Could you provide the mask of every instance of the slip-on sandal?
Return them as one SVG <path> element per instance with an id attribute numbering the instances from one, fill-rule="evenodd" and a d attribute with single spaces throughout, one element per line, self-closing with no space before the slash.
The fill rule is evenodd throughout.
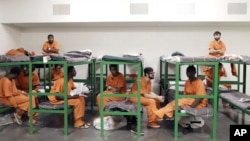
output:
<path id="1" fill-rule="evenodd" d="M 83 125 L 82 125 L 78 127 L 75 127 L 81 129 L 86 129 L 90 127 L 89 125 L 85 124 Z"/>
<path id="2" fill-rule="evenodd" d="M 18 117 L 17 113 L 14 113 L 14 117 L 15 121 L 18 125 L 22 125 L 22 120 L 19 118 Z"/>

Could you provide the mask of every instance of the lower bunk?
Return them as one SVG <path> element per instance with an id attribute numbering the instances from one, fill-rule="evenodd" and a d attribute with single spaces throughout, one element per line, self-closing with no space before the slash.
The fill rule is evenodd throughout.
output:
<path id="1" fill-rule="evenodd" d="M 221 93 L 219 96 L 221 99 L 227 102 L 235 108 L 241 111 L 242 111 L 242 124 L 245 124 L 245 114 L 250 115 L 250 96 L 246 94 L 238 92 L 231 92 L 229 93 Z"/>

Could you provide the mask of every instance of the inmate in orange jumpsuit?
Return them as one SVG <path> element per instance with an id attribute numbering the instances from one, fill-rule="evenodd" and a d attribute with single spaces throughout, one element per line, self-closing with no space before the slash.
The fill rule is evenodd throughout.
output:
<path id="1" fill-rule="evenodd" d="M 28 96 L 23 94 L 22 91 L 17 89 L 16 86 L 15 81 L 8 78 L 4 76 L 4 77 L 0 79 L 0 100 L 3 104 L 11 107 L 18 108 L 24 112 L 18 113 L 17 113 L 19 117 L 21 117 L 23 113 L 29 111 L 29 98 Z M 34 109 L 36 107 L 34 99 L 33 99 L 32 104 Z"/>
<path id="2" fill-rule="evenodd" d="M 62 70 L 61 68 L 58 72 L 56 69 L 57 68 L 52 68 L 51 71 L 51 79 L 52 81 L 56 81 L 57 79 L 65 77 L 64 76 L 63 68 Z M 49 78 L 49 73 L 47 73 L 47 78 Z"/>
<path id="3" fill-rule="evenodd" d="M 25 76 L 22 70 L 21 72 L 18 77 L 17 76 L 16 83 L 17 87 L 24 91 L 28 92 L 29 90 L 29 75 Z M 32 75 L 32 86 L 35 87 L 33 86 L 38 86 L 40 83 L 39 77 L 37 73 L 38 72 L 34 72 L 33 70 Z M 39 89 L 35 89 L 36 91 Z"/>
<path id="4" fill-rule="evenodd" d="M 160 106 L 160 102 L 154 99 L 147 98 L 143 95 L 146 94 L 148 94 L 153 91 L 151 90 L 152 88 L 151 81 L 147 81 L 146 77 L 144 76 L 145 77 L 141 77 L 141 104 L 146 108 L 148 119 L 148 123 L 151 123 L 156 121 L 156 117 L 154 113 L 153 114 L 153 110 L 157 110 Z M 137 94 L 138 89 L 137 88 L 137 82 L 136 80 L 132 87 L 130 93 L 133 94 Z M 129 100 L 134 103 L 137 103 L 137 98 L 130 98 Z"/>
<path id="5" fill-rule="evenodd" d="M 6 56 L 22 56 L 27 55 L 26 52 L 24 48 L 19 48 L 17 49 L 13 49 L 9 50 L 6 54 Z M 29 54 L 28 55 L 33 56 L 36 54 L 33 52 L 32 52 Z M 28 51 L 27 53 L 29 53 Z"/>
<path id="6" fill-rule="evenodd" d="M 223 41 L 219 40 L 218 42 L 214 40 L 212 41 L 211 41 L 209 45 L 209 49 L 218 50 L 224 51 L 224 52 L 226 51 L 226 47 Z M 234 76 L 235 76 L 239 75 L 237 73 L 236 65 L 231 63 L 231 71 Z M 210 56 L 220 57 L 224 56 L 224 53 L 209 53 Z"/>
<path id="7" fill-rule="evenodd" d="M 190 80 L 187 80 L 185 84 L 184 93 L 186 95 L 206 95 L 206 92 L 205 87 L 201 79 L 198 78 L 191 83 L 190 84 Z M 164 107 L 157 111 L 154 111 L 154 112 L 157 116 L 161 118 L 165 115 L 168 117 L 173 117 L 174 112 L 175 108 L 175 100 L 174 100 L 168 104 Z M 191 106 L 192 104 L 195 100 L 194 98 L 180 98 L 178 102 L 178 106 L 180 107 Z M 198 108 L 202 108 L 206 107 L 208 103 L 208 99 L 202 99 L 202 101 L 195 107 Z"/>
<path id="8" fill-rule="evenodd" d="M 49 41 L 47 41 L 43 44 L 43 48 L 42 49 L 45 53 L 46 54 L 58 54 L 59 56 L 59 43 L 58 42 L 54 40 L 52 44 L 49 43 Z M 58 50 L 58 52 L 53 52 L 48 49 L 53 49 L 51 48 Z"/>
<path id="9" fill-rule="evenodd" d="M 84 117 L 85 107 L 85 102 L 83 97 L 78 97 L 80 98 L 72 99 L 68 99 L 68 105 L 73 106 L 74 108 L 74 127 L 79 127 L 85 124 L 83 120 L 82 122 L 82 118 Z M 56 80 L 54 84 L 51 89 L 51 93 L 63 93 L 64 91 L 64 78 L 59 78 L 61 79 Z M 52 95 L 48 96 L 50 103 L 55 104 L 62 104 L 65 102 L 62 100 L 57 100 L 55 96 L 50 96 Z M 74 84 L 72 79 L 71 78 L 68 82 L 68 95 L 69 95 L 71 90 L 75 88 Z"/>
<path id="10" fill-rule="evenodd" d="M 119 71 L 117 76 L 114 76 L 111 74 L 108 75 L 106 81 L 106 87 L 110 86 L 114 88 L 121 88 L 119 93 L 123 94 L 126 93 L 127 90 L 126 85 L 126 80 L 124 76 Z M 106 106 L 108 102 L 113 101 L 121 101 L 125 99 L 125 97 L 104 97 L 104 107 Z M 100 94 L 98 94 L 97 97 L 97 104 L 99 111 L 100 109 Z M 106 94 L 113 94 L 115 93 L 110 90 L 107 89 L 103 92 Z"/>
<path id="11" fill-rule="evenodd" d="M 204 71 L 204 75 L 208 77 L 208 79 L 207 79 L 206 80 L 206 84 L 208 87 L 212 87 L 212 81 L 207 80 L 209 79 L 212 80 L 213 80 L 213 68 L 208 68 L 208 69 Z M 226 74 L 224 68 L 221 68 L 219 71 L 219 81 L 222 76 L 226 76 Z M 223 85 L 229 89 L 231 89 L 231 84 L 225 84 Z"/>

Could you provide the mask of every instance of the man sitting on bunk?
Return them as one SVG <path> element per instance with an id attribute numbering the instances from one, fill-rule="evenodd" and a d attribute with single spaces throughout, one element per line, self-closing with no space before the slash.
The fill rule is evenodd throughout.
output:
<path id="1" fill-rule="evenodd" d="M 223 41 L 220 40 L 221 36 L 221 32 L 217 31 L 215 31 L 213 35 L 214 36 L 214 40 L 210 42 L 209 47 L 209 55 L 212 56 L 216 57 L 220 57 L 224 56 L 226 49 L 226 47 Z M 231 63 L 231 69 L 232 75 L 237 77 L 238 76 L 237 72 L 236 65 Z"/>
<path id="2" fill-rule="evenodd" d="M 59 55 L 59 44 L 58 42 L 54 40 L 54 35 L 50 34 L 48 36 L 48 41 L 44 42 L 42 50 L 43 50 L 42 54 L 45 55 Z"/>
<path id="3" fill-rule="evenodd" d="M 119 72 L 118 71 L 118 65 L 114 64 L 110 64 L 109 67 L 109 69 L 111 73 L 107 76 L 106 80 L 106 84 L 105 86 L 106 88 L 104 92 L 106 94 L 114 94 L 118 93 L 119 94 L 123 94 L 127 92 L 126 81 L 126 80 L 123 74 Z M 104 97 L 104 102 L 103 100 L 104 106 L 104 107 L 106 106 L 108 102 L 113 101 L 120 101 L 125 100 L 125 97 Z M 98 94 L 96 99 L 97 101 L 98 110 L 100 111 L 101 110 L 100 99 L 100 94 Z"/>
<path id="4" fill-rule="evenodd" d="M 26 92 L 27 94 L 29 91 L 29 73 L 28 66 L 24 65 L 25 66 L 21 66 L 21 70 L 22 69 L 19 75 L 17 76 L 16 81 L 16 85 L 18 89 Z M 32 91 L 35 92 L 39 92 L 38 87 L 40 84 L 40 80 L 38 74 L 35 70 L 35 67 L 32 66 Z M 38 100 L 37 96 L 33 96 L 33 101 L 34 101 L 36 102 L 32 104 L 38 105 Z M 35 115 L 38 116 L 38 114 Z"/>
<path id="5" fill-rule="evenodd" d="M 201 79 L 200 79 L 195 76 L 196 72 L 196 68 L 193 66 L 188 66 L 186 72 L 186 74 L 188 78 L 185 83 L 184 92 L 185 95 L 206 95 L 206 91 L 205 86 Z M 206 107 L 208 103 L 208 99 L 200 98 L 181 98 L 179 99 L 178 100 L 178 106 L 181 107 L 179 108 L 188 106 L 194 108 L 202 108 Z M 173 100 L 173 101 L 169 103 L 164 107 L 158 110 L 155 110 L 153 111 L 155 115 L 159 118 L 163 118 L 165 116 L 169 119 L 173 119 L 173 116 L 175 108 L 175 100 Z"/>
<path id="6" fill-rule="evenodd" d="M 203 71 L 205 76 L 205 81 L 206 79 L 205 85 L 209 87 L 212 87 L 213 81 L 213 69 L 212 67 L 208 67 L 207 69 Z M 228 76 L 226 74 L 225 68 L 224 68 L 222 63 L 219 63 L 219 81 L 224 75 L 224 77 Z M 231 89 L 232 85 L 231 87 L 231 84 L 224 84 L 224 85 L 227 89 Z"/>
<path id="7" fill-rule="evenodd" d="M 21 66 L 22 71 L 21 72 L 19 76 L 18 76 L 16 80 L 16 84 L 17 88 L 26 92 L 30 91 L 29 90 L 29 73 L 28 66 L 24 65 L 25 66 Z M 32 90 L 36 91 L 37 93 L 38 91 L 38 86 L 40 85 L 40 81 L 38 73 L 35 71 L 35 67 L 33 65 L 32 67 Z"/>
<path id="8" fill-rule="evenodd" d="M 154 75 L 153 68 L 149 67 L 146 67 L 144 70 L 144 75 L 145 76 L 141 77 L 141 104 L 145 107 L 147 111 L 148 121 L 148 126 L 152 128 L 158 128 L 161 126 L 156 122 L 162 120 L 162 118 L 157 118 L 153 112 L 153 110 L 158 110 L 159 107 L 160 109 L 160 102 L 164 102 L 164 97 L 158 95 L 153 92 L 152 93 L 152 89 L 151 80 L 154 79 Z M 137 81 L 135 81 L 131 89 L 131 94 L 137 94 L 138 90 L 137 86 Z M 135 98 L 130 98 L 129 100 L 134 103 L 137 103 L 139 99 Z"/>
<path id="9" fill-rule="evenodd" d="M 212 67 L 208 67 L 205 71 L 204 69 L 205 81 L 206 79 L 205 84 L 205 85 L 212 88 L 213 80 L 213 69 Z M 223 76 L 225 77 L 227 76 L 224 68 L 222 63 L 219 63 L 219 81 Z M 229 105 L 224 101 L 222 101 L 223 108 L 229 108 Z M 231 89 L 232 87 L 232 85 L 230 84 L 224 84 L 222 85 L 228 89 Z"/>
<path id="10" fill-rule="evenodd" d="M 55 64 L 53 68 L 51 69 L 50 74 L 48 71 L 46 78 L 47 76 L 47 79 L 51 78 L 51 81 L 56 81 L 56 80 L 64 77 L 64 73 L 62 67 L 64 67 L 60 64 Z"/>
<path id="11" fill-rule="evenodd" d="M 75 86 L 73 81 L 73 77 L 76 76 L 76 71 L 74 67 L 73 66 L 69 66 L 71 67 L 68 67 L 68 80 L 64 80 L 64 78 L 61 78 L 55 81 L 55 82 L 51 89 L 51 93 L 63 93 L 64 91 L 64 87 L 65 81 L 68 81 L 67 85 L 68 87 L 68 92 L 67 90 L 68 98 L 68 105 L 73 106 L 74 110 L 73 112 L 74 114 L 74 127 L 77 128 L 82 128 L 84 129 L 89 128 L 90 124 L 83 121 L 82 119 L 84 118 L 85 112 L 85 100 L 83 96 L 76 95 L 72 96 L 70 94 L 71 90 L 75 89 Z M 64 99 L 63 96 L 48 96 L 49 99 L 51 104 L 62 104 L 64 103 Z"/>
<path id="12" fill-rule="evenodd" d="M 15 67 L 11 68 L 10 72 L 0 79 L 0 102 L 7 106 L 13 107 L 17 110 L 16 111 L 14 114 L 14 120 L 17 124 L 21 125 L 22 123 L 22 119 L 21 121 L 22 116 L 24 113 L 29 111 L 29 99 L 28 94 L 24 91 L 18 90 L 15 83 L 15 79 L 17 78 L 21 71 L 22 70 L 18 67 Z M 35 117 L 37 116 L 36 112 L 33 116 L 35 116 L 33 119 L 33 123 L 35 123 L 36 122 Z M 33 98 L 32 104 L 33 102 L 33 108 L 35 108 L 36 107 L 34 99 Z"/>

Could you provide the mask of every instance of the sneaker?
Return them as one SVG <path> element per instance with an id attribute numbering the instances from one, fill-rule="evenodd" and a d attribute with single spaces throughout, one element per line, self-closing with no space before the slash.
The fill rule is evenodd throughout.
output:
<path id="1" fill-rule="evenodd" d="M 136 134 L 138 134 L 137 129 L 136 127 L 132 128 L 131 128 L 130 132 Z M 142 131 L 139 132 L 140 135 L 144 135 L 144 132 Z"/>
<path id="2" fill-rule="evenodd" d="M 14 120 L 18 125 L 22 125 L 22 120 L 18 117 L 17 113 L 14 113 Z"/>
<path id="3" fill-rule="evenodd" d="M 158 123 L 154 122 L 150 122 L 149 124 L 148 122 L 148 127 L 155 128 L 160 128 L 160 125 Z"/>

